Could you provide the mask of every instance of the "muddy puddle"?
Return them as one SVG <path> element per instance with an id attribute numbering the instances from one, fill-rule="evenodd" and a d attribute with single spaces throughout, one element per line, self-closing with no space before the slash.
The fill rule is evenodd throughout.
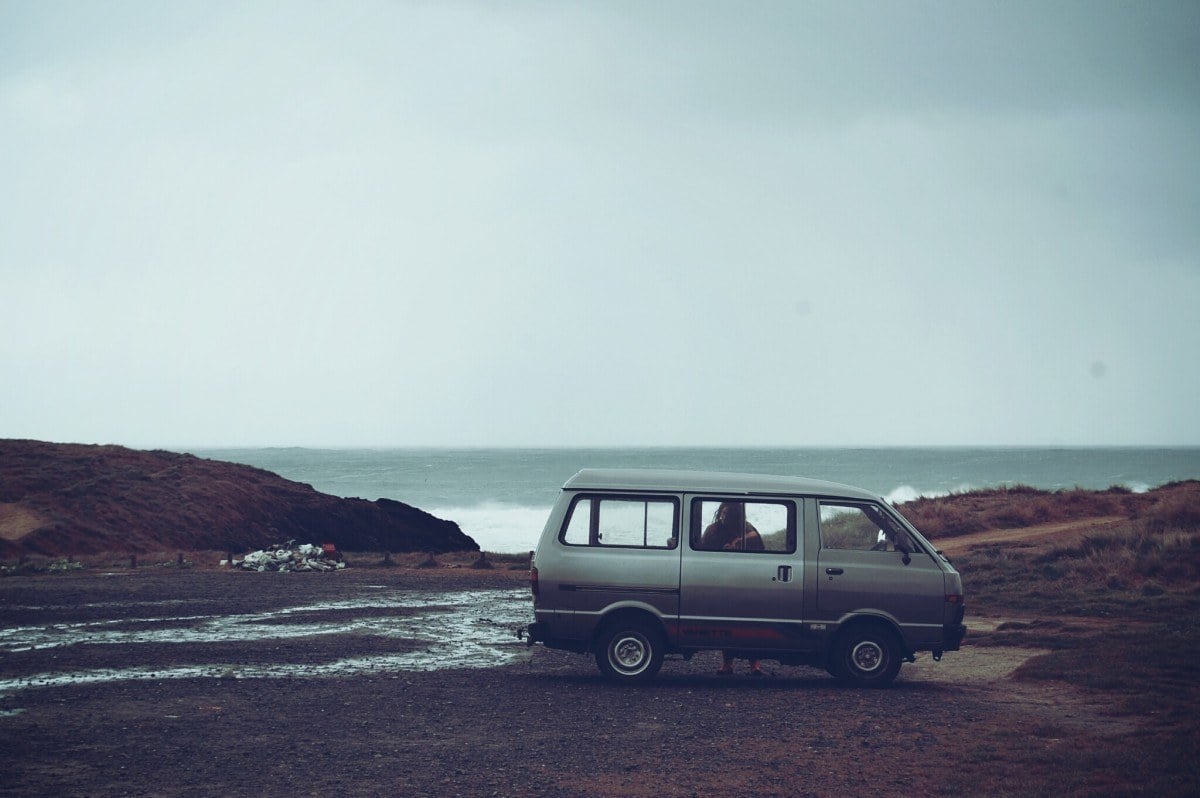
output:
<path id="1" fill-rule="evenodd" d="M 74 668 L 0 677 L 0 695 L 10 695 L 30 688 L 133 680 L 201 678 L 277 679 L 350 676 L 365 673 L 491 667 L 529 656 L 526 647 L 515 638 L 515 629 L 533 620 L 528 589 L 438 592 L 397 590 L 371 585 L 367 594 L 352 599 L 318 602 L 241 615 L 199 614 L 179 602 L 141 603 L 131 618 L 129 605 L 114 604 L 114 614 L 121 617 L 0 629 L 0 660 L 33 656 L 57 649 L 64 653 L 108 646 L 153 651 L 155 665 L 106 668 Z M 232 644 L 244 644 L 259 652 L 270 650 L 272 640 L 293 653 L 310 641 L 321 651 L 337 650 L 342 640 L 348 652 L 362 639 L 394 639 L 396 651 L 327 657 L 325 661 L 233 662 L 223 661 L 218 651 L 227 651 Z M 205 644 L 212 645 L 212 660 L 204 658 Z"/>

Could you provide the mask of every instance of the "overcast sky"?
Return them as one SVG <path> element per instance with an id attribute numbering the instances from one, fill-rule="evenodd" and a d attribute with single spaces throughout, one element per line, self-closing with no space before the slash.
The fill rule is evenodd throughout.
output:
<path id="1" fill-rule="evenodd" d="M 746 445 L 1200 444 L 1200 2 L 773 3 L 647 2 L 71 2 L 0 0 L 0 436 L 169 448 L 208 445 Z"/>

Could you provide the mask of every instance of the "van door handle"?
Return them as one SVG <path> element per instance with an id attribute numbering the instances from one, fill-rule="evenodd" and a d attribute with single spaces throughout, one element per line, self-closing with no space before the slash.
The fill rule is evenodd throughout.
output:
<path id="1" fill-rule="evenodd" d="M 825 569 L 826 574 L 831 575 L 840 575 L 844 573 L 844 570 L 841 568 L 831 568 L 833 567 Z"/>
<path id="2" fill-rule="evenodd" d="M 791 578 L 791 566 L 778 566 L 777 575 L 774 581 L 785 582 L 790 582 Z"/>

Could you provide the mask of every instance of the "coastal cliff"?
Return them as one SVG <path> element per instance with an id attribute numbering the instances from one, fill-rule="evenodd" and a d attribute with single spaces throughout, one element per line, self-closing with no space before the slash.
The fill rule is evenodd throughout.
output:
<path id="1" fill-rule="evenodd" d="M 335 497 L 258 468 L 166 451 L 141 451 L 113 445 L 61 444 L 27 440 L 0 440 L 0 557 L 178 550 L 252 550 L 293 539 L 303 542 L 332 542 L 345 551 L 477 551 L 478 545 L 455 524 L 398 501 Z"/>

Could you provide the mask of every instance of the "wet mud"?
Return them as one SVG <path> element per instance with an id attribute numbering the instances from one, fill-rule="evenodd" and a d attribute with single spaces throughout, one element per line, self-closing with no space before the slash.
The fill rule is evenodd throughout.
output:
<path id="1" fill-rule="evenodd" d="M 71 604 L 9 602 L 0 613 L 0 701 L 29 688 L 118 681 L 199 678 L 234 678 L 265 679 L 351 676 L 357 673 L 493 667 L 528 653 L 516 640 L 515 629 L 532 619 L 527 589 L 515 587 L 453 591 L 412 588 L 404 579 L 380 582 L 378 574 L 342 575 L 285 574 L 286 580 L 337 579 L 337 596 L 305 597 L 294 592 L 309 585 L 255 584 L 255 579 L 277 579 L 276 575 L 256 573 L 236 582 L 233 574 L 170 574 L 165 589 L 195 591 L 196 595 L 171 599 L 85 602 L 78 608 L 86 618 L 77 621 Z M 218 601 L 204 596 L 214 580 L 236 590 Z M 153 576 L 119 576 L 138 596 Z M 228 611 L 196 614 L 223 606 Z"/>
<path id="2" fill-rule="evenodd" d="M 855 690 L 841 687 L 823 671 L 765 663 L 767 678 L 751 679 L 742 661 L 734 678 L 716 677 L 717 653 L 668 660 L 657 682 L 639 689 L 604 683 L 589 657 L 523 646 L 512 632 L 532 614 L 523 574 L 350 569 L 332 574 L 146 572 L 111 576 L 88 574 L 0 579 L 0 744 L 6 753 L 0 796 L 161 796 L 455 795 L 462 796 L 821 796 L 900 794 L 1083 795 L 1130 791 L 1150 775 L 1143 727 L 1070 690 L 1013 681 L 1012 671 L 1036 650 L 971 648 L 905 666 L 892 690 Z M 1193 781 L 1157 776 L 1156 794 L 1191 794 Z"/>

